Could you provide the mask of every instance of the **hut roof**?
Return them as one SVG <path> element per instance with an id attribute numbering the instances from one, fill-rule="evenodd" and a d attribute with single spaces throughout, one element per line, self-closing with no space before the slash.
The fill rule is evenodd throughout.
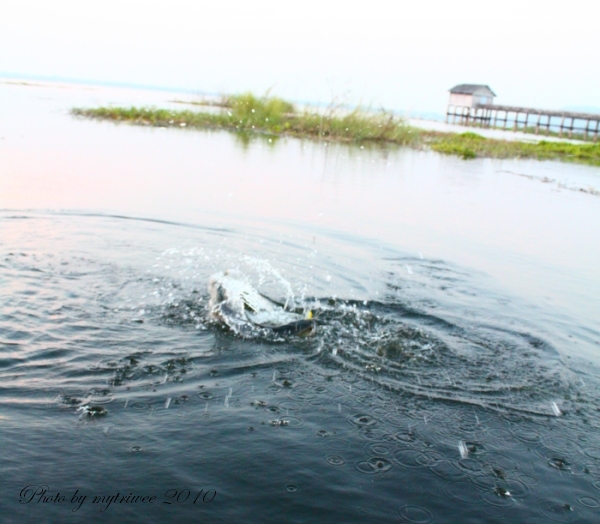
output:
<path id="1" fill-rule="evenodd" d="M 473 84 L 460 84 L 450 89 L 450 93 L 465 94 L 477 95 L 484 96 L 497 96 L 487 85 Z"/>

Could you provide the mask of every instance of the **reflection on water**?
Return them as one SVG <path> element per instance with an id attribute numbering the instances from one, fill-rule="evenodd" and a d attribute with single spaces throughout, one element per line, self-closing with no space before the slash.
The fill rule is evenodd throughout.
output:
<path id="1" fill-rule="evenodd" d="M 66 114 L 67 107 L 101 102 L 106 93 L 1 87 L 7 116 L 0 131 L 3 166 L 0 197 L 0 397 L 0 425 L 7 454 L 0 464 L 0 485 L 8 500 L 8 522 L 59 521 L 72 512 L 70 504 L 18 504 L 19 493 L 26 485 L 43 484 L 70 497 L 75 490 L 90 496 L 76 514 L 88 522 L 107 521 L 90 495 L 134 494 L 159 496 L 157 506 L 113 505 L 105 511 L 122 522 L 241 521 L 318 522 L 593 522 L 600 503 L 599 395 L 598 258 L 598 198 L 500 172 L 510 171 L 589 177 L 594 168 L 535 162 L 464 161 L 419 151 L 363 149 L 282 139 L 274 146 L 259 138 L 240 148 L 231 134 L 149 129 L 77 120 Z M 318 325 L 314 338 L 242 338 L 207 319 L 209 275 L 230 268 L 240 270 L 261 293 L 292 308 L 313 310 Z M 189 490 L 196 497 L 200 489 L 217 491 L 211 503 L 162 504 L 174 491 Z"/>

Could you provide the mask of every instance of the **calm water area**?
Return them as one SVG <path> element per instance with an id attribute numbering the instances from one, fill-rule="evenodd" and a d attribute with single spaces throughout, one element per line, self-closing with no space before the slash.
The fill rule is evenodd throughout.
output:
<path id="1" fill-rule="evenodd" d="M 600 168 L 567 163 L 521 160 L 461 159 L 415 149 L 318 143 L 307 140 L 99 122 L 70 116 L 70 108 L 113 104 L 187 108 L 168 93 L 74 86 L 5 84 L 0 82 L 0 507 L 2 523 L 56 522 L 465 523 L 599 523 L 600 517 L 600 196 Z M 312 310 L 319 326 L 313 338 L 239 336 L 208 319 L 208 278 L 225 269 L 238 269 L 265 295 L 292 308 Z"/>

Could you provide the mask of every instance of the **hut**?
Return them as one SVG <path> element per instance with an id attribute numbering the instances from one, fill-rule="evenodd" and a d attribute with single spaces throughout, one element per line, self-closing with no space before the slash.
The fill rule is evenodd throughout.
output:
<path id="1" fill-rule="evenodd" d="M 449 106 L 474 108 L 478 105 L 483 104 L 493 104 L 493 99 L 496 95 L 487 85 L 471 84 L 461 84 L 450 89 L 450 93 Z"/>

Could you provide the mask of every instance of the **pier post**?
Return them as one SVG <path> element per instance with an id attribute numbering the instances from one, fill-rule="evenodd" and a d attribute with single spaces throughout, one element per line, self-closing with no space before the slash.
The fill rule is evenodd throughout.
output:
<path id="1" fill-rule="evenodd" d="M 559 137 L 562 138 L 564 126 L 565 118 L 566 118 L 564 114 L 563 113 L 559 129 Z"/>
<path id="2" fill-rule="evenodd" d="M 572 138 L 574 123 L 575 120 L 572 116 L 571 118 L 571 124 L 569 128 L 568 138 Z"/>

